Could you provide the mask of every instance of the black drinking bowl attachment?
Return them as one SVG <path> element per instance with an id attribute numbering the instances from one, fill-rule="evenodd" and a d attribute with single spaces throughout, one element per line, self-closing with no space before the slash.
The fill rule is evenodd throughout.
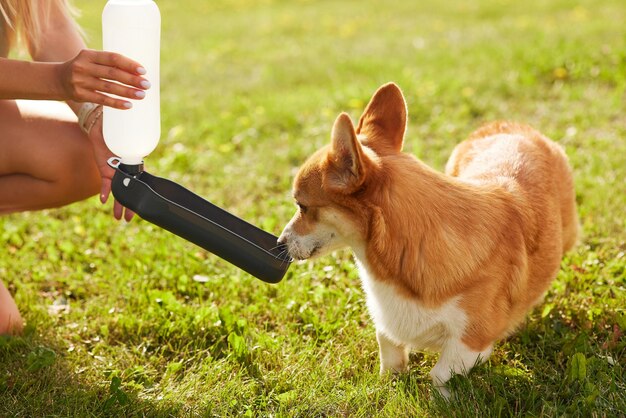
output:
<path id="1" fill-rule="evenodd" d="M 291 262 L 285 247 L 277 245 L 277 237 L 260 229 L 220 208 L 172 181 L 154 176 L 144 171 L 141 165 L 134 166 L 121 164 L 116 157 L 109 159 L 108 164 L 116 170 L 112 182 L 112 193 L 116 200 L 136 213 L 142 218 L 187 240 L 217 255 L 265 282 L 274 283 L 281 281 Z"/>

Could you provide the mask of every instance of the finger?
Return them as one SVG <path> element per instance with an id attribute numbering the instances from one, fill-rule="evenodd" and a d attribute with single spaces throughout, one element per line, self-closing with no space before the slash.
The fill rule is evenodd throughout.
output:
<path id="1" fill-rule="evenodd" d="M 115 67 L 94 64 L 90 66 L 90 74 L 98 78 L 117 81 L 125 85 L 132 86 L 144 90 L 150 88 L 151 84 L 147 79 L 122 70 Z"/>
<path id="2" fill-rule="evenodd" d="M 134 215 L 134 212 L 131 210 L 127 208 L 125 208 L 124 218 L 126 222 L 130 222 L 132 219 Z"/>
<path id="3" fill-rule="evenodd" d="M 93 90 L 104 93 L 112 94 L 117 96 L 131 98 L 131 99 L 140 100 L 144 98 L 147 93 L 145 91 L 127 87 L 117 83 L 96 78 L 90 78 L 84 82 L 81 86 L 82 89 Z"/>
<path id="4" fill-rule="evenodd" d="M 141 75 L 145 74 L 146 72 L 145 68 L 137 62 L 120 54 L 106 51 L 96 51 L 91 62 L 102 65 L 115 67 L 130 73 Z"/>
<path id="5" fill-rule="evenodd" d="M 87 90 L 79 95 L 81 101 L 90 102 L 118 109 L 125 110 L 132 108 L 132 103 L 128 101 L 118 99 L 96 92 Z"/>
<path id="6" fill-rule="evenodd" d="M 102 204 L 106 203 L 111 190 L 111 180 L 107 178 L 103 178 L 102 181 L 101 189 L 100 194 L 100 200 Z"/>
<path id="7" fill-rule="evenodd" d="M 99 164 L 98 168 L 103 179 L 103 180 L 107 179 L 109 183 L 109 191 L 111 187 L 111 182 L 117 170 L 108 165 L 108 159 L 114 156 L 106 147 L 106 145 L 102 136 L 102 130 L 100 129 L 100 138 L 96 138 L 101 141 L 99 144 L 94 144 L 94 146 L 101 145 L 105 149 L 107 154 L 104 158 L 103 164 Z M 95 158 L 100 159 L 100 157 L 98 156 Z M 100 127 L 101 129 L 101 121 L 100 123 Z"/>
<path id="8" fill-rule="evenodd" d="M 119 202 L 115 201 L 114 204 L 113 212 L 115 219 L 120 220 L 121 220 L 122 217 L 123 207 Z"/>

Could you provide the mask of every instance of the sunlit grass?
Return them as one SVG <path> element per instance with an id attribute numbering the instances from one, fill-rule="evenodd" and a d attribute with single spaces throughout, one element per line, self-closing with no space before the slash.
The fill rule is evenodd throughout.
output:
<path id="1" fill-rule="evenodd" d="M 497 345 L 490 363 L 452 381 L 458 399 L 449 405 L 433 395 L 427 375 L 437 357 L 422 352 L 411 355 L 411 372 L 393 381 L 379 380 L 377 344 L 350 254 L 345 251 L 312 263 L 295 263 L 281 284 L 266 285 L 200 249 L 142 220 L 118 224 L 96 198 L 57 210 L 0 217 L 0 235 L 5 244 L 0 256 L 0 278 L 10 287 L 29 325 L 24 338 L 0 338 L 0 415 L 15 416 L 270 416 L 618 416 L 625 411 L 626 249 L 626 119 L 623 112 L 626 81 L 626 5 L 621 1 L 477 1 L 473 2 L 273 1 L 158 1 L 163 17 L 162 62 L 162 140 L 145 164 L 150 173 L 171 179 L 277 235 L 295 210 L 289 193 L 294 172 L 309 154 L 327 142 L 334 117 L 345 110 L 356 120 L 373 91 L 383 82 L 396 81 L 404 90 L 411 118 L 404 148 L 440 170 L 455 144 L 485 121 L 506 118 L 530 123 L 564 146 L 575 170 L 580 217 L 584 232 L 580 246 L 564 258 L 562 270 L 547 296 L 516 335 Z M 100 47 L 99 14 L 104 2 L 75 1 L 83 11 L 82 21 L 94 49 Z"/>

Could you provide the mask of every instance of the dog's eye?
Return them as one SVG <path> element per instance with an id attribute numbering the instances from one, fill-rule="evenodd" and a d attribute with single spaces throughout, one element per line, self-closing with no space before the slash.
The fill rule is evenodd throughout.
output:
<path id="1" fill-rule="evenodd" d="M 300 203 L 296 203 L 298 207 L 301 211 L 302 213 L 306 214 L 308 208 L 306 207 L 308 206 L 303 205 Z"/>

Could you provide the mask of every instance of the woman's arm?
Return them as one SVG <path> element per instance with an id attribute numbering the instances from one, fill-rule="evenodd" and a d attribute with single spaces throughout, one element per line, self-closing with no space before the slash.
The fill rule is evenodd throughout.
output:
<path id="1" fill-rule="evenodd" d="M 100 51 L 82 50 L 73 58 L 65 62 L 32 62 L 0 58 L 0 99 L 32 99 L 65 100 L 75 110 L 80 104 L 76 102 L 92 102 L 126 110 L 132 106 L 130 102 L 111 97 L 102 93 L 112 94 L 137 100 L 145 97 L 144 89 L 150 88 L 150 83 L 139 74 L 145 72 L 139 64 L 118 54 Z"/>
<path id="2" fill-rule="evenodd" d="M 37 99 L 60 100 L 69 100 L 69 96 L 65 93 L 60 81 L 60 65 L 57 63 L 51 63 L 31 62 L 0 58 L 0 99 Z"/>
<path id="3" fill-rule="evenodd" d="M 91 102 L 121 109 L 126 109 L 132 106 L 130 102 L 111 97 L 107 94 L 133 99 L 142 99 L 145 95 L 144 90 L 150 87 L 150 83 L 141 76 L 145 71 L 140 64 L 119 54 L 101 51 L 87 50 L 77 26 L 58 1 L 52 1 L 50 7 L 48 16 L 44 16 L 44 9 L 40 7 L 41 33 L 27 44 L 34 63 L 24 63 L 13 60 L 3 60 L 0 64 L 0 74 L 8 74 L 12 79 L 0 81 L 0 98 L 21 98 L 66 100 L 76 114 L 82 102 Z"/>
<path id="4" fill-rule="evenodd" d="M 79 31 L 79 29 L 72 17 L 62 4 L 63 0 L 48 0 L 49 4 L 48 8 L 40 6 L 35 12 L 39 13 L 39 20 L 41 23 L 39 36 L 31 38 L 27 45 L 30 54 L 34 61 L 51 62 L 57 62 L 66 61 L 76 56 L 82 49 L 86 49 L 86 45 Z"/>

